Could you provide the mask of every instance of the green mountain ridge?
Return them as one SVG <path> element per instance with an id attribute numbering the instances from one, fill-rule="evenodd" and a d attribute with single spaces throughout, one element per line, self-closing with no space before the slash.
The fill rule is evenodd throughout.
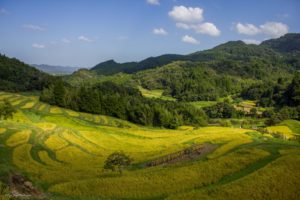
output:
<path id="1" fill-rule="evenodd" d="M 9 91 L 21 91 L 42 90 L 46 86 L 50 84 L 55 78 L 54 77 L 35 68 L 29 65 L 22 62 L 15 58 L 9 58 L 4 55 L 0 55 L 0 90 Z"/>
<path id="2" fill-rule="evenodd" d="M 199 51 L 191 54 L 185 55 L 167 54 L 156 57 L 151 57 L 139 62 L 116 63 L 113 59 L 99 64 L 92 68 L 91 70 L 103 75 L 110 75 L 122 72 L 127 73 L 135 73 L 142 70 L 155 68 L 177 61 L 204 61 L 202 62 L 231 59 L 238 61 L 248 61 L 254 58 L 265 61 L 266 60 L 271 64 L 280 62 L 284 65 L 288 65 L 294 68 L 300 69 L 299 52 L 299 48 L 300 34 L 296 33 L 292 34 L 287 34 L 277 39 L 266 40 L 259 45 L 250 44 L 246 44 L 242 41 L 230 41 L 208 50 Z"/>

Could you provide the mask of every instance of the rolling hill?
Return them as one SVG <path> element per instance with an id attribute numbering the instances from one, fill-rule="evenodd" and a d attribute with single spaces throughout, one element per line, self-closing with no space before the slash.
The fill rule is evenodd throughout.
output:
<path id="1" fill-rule="evenodd" d="M 4 55 L 0 55 L 0 90 L 11 91 L 22 91 L 37 90 L 41 90 L 45 87 L 49 85 L 55 78 L 52 76 L 38 70 L 33 67 L 26 64 L 22 62 L 15 58 L 9 58 Z"/>
<path id="2" fill-rule="evenodd" d="M 39 65 L 35 64 L 32 64 L 32 66 L 43 72 L 48 73 L 54 75 L 64 75 L 71 74 L 76 71 L 80 69 L 79 67 L 62 66 L 55 66 L 43 64 Z"/>
<path id="3" fill-rule="evenodd" d="M 299 42 L 300 34 L 296 33 L 294 34 L 287 34 L 277 39 L 266 40 L 259 45 L 247 44 L 241 41 L 233 41 L 222 44 L 214 48 L 185 55 L 168 54 L 156 57 L 151 57 L 139 62 L 116 63 L 113 59 L 99 64 L 91 68 L 91 70 L 103 75 L 110 75 L 121 72 L 130 73 L 135 73 L 142 70 L 155 68 L 177 61 L 200 61 L 204 62 L 213 61 L 220 61 L 229 60 L 241 61 L 257 59 L 272 65 L 279 62 L 281 67 L 288 65 L 294 69 L 295 68 L 299 69 L 299 63 L 291 63 L 292 61 L 290 55 L 286 55 L 285 52 L 294 53 L 298 53 L 299 49 Z M 294 56 L 293 59 L 297 59 Z"/>

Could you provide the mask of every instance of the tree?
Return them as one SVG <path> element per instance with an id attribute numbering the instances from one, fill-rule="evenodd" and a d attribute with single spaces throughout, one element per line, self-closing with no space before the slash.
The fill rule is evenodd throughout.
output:
<path id="1" fill-rule="evenodd" d="M 6 120 L 8 118 L 13 118 L 13 113 L 17 112 L 16 111 L 14 107 L 10 104 L 10 102 L 5 99 L 4 98 L 3 102 L 0 102 L 0 119 L 2 119 L 2 118 Z"/>
<path id="2" fill-rule="evenodd" d="M 254 107 L 250 109 L 250 116 L 255 117 L 257 116 L 257 109 Z"/>
<path id="3" fill-rule="evenodd" d="M 64 98 L 65 96 L 65 90 L 64 85 L 62 80 L 57 80 L 59 81 L 55 82 L 53 90 L 54 100 L 56 105 L 63 107 L 65 104 Z"/>
<path id="4" fill-rule="evenodd" d="M 114 171 L 118 170 L 121 175 L 123 170 L 123 169 L 131 164 L 132 160 L 130 157 L 123 152 L 115 152 L 108 156 L 105 162 L 104 169 L 108 169 Z"/>
<path id="5" fill-rule="evenodd" d="M 285 92 L 284 96 L 286 99 L 286 101 L 287 105 L 292 106 L 296 106 L 300 105 L 300 72 L 296 73 L 292 81 Z"/>

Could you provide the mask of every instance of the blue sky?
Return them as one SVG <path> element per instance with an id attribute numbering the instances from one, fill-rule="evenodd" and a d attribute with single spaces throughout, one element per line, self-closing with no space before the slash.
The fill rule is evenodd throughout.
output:
<path id="1" fill-rule="evenodd" d="M 201 50 L 208 49 L 230 40 L 243 40 L 248 43 L 257 43 L 266 39 L 279 37 L 288 32 L 300 32 L 300 0 L 294 0 L 0 0 L 0 53 L 20 59 L 29 64 L 40 64 L 63 65 L 82 67 L 91 67 L 100 62 L 110 59 L 114 59 L 119 62 L 132 61 L 138 61 L 150 56 L 155 56 L 168 53 L 186 54 Z"/>

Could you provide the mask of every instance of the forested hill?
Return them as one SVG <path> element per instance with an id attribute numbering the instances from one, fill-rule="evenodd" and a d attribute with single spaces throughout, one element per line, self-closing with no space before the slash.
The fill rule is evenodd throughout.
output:
<path id="1" fill-rule="evenodd" d="M 296 33 L 291 33 L 287 34 L 283 37 L 276 39 L 267 40 L 263 42 L 262 42 L 260 46 L 263 46 L 268 47 L 276 51 L 284 53 L 299 52 L 300 52 L 300 34 Z"/>
<path id="2" fill-rule="evenodd" d="M 162 66 L 167 64 L 176 60 L 186 60 L 185 56 L 173 54 L 165 54 L 167 55 L 163 55 L 156 57 L 150 57 L 146 59 L 139 62 L 134 62 L 118 63 L 113 60 L 109 60 L 101 63 L 92 68 L 91 70 L 95 71 L 99 74 L 105 75 L 109 75 L 121 72 L 129 73 L 133 73 L 141 70 L 150 69 L 158 66 Z"/>
<path id="3" fill-rule="evenodd" d="M 177 61 L 191 61 L 214 62 L 214 65 L 228 66 L 228 62 L 234 61 L 238 62 L 239 61 L 244 63 L 253 64 L 252 61 L 258 61 L 264 63 L 264 66 L 286 67 L 290 70 L 296 69 L 300 69 L 300 34 L 296 33 L 291 33 L 276 39 L 266 40 L 259 45 L 247 44 L 241 41 L 231 41 L 211 49 L 197 52 L 187 55 L 168 54 L 156 57 L 151 57 L 139 62 L 116 63 L 113 59 L 99 64 L 92 68 L 91 70 L 103 75 L 109 75 L 121 72 L 130 73 L 134 73 L 142 70 L 155 68 Z M 219 67 L 215 68 L 223 71 L 225 70 Z M 243 66 L 240 70 L 245 71 Z M 231 70 L 232 66 L 229 66 L 229 71 Z"/>
<path id="4" fill-rule="evenodd" d="M 28 65 L 14 58 L 9 58 L 4 55 L 0 55 L 0 90 L 9 91 L 21 91 L 42 90 L 46 86 L 50 84 L 55 78 Z"/>

